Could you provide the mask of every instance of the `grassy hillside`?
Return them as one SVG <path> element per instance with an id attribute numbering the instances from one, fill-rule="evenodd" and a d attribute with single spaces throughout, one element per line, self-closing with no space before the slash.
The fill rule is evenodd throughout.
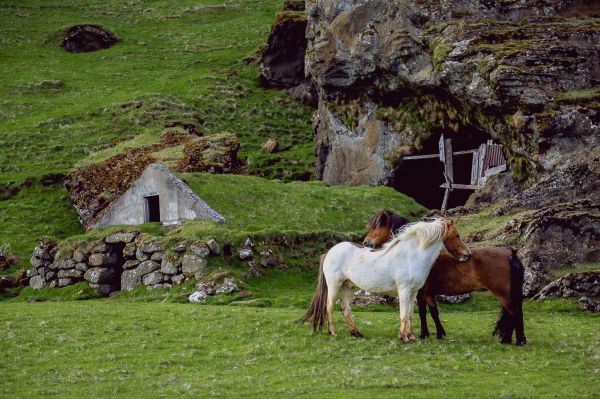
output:
<path id="1" fill-rule="evenodd" d="M 154 142 L 167 125 L 193 123 L 201 133 L 211 134 L 229 130 L 241 139 L 240 159 L 247 160 L 249 173 L 287 180 L 306 175 L 312 163 L 312 110 L 276 91 L 263 89 L 257 84 L 258 66 L 246 64 L 243 60 L 265 42 L 275 14 L 282 6 L 280 1 L 134 1 L 18 1 L 0 2 L 0 142 L 0 195 L 7 186 L 17 195 L 0 201 L 0 245 L 27 259 L 40 235 L 51 235 L 60 239 L 82 232 L 75 213 L 69 208 L 66 191 L 59 185 L 44 187 L 38 183 L 43 176 L 53 173 L 65 173 L 75 164 L 88 162 L 118 143 L 121 148 Z M 121 39 L 113 48 L 91 53 L 72 54 L 59 47 L 61 29 L 79 23 L 101 23 Z M 260 153 L 259 148 L 270 137 L 274 137 L 288 150 L 275 155 Z M 32 187 L 18 190 L 24 181 L 34 182 Z"/>
<path id="2" fill-rule="evenodd" d="M 532 397 L 597 398 L 598 362 L 598 316 L 573 311 L 573 301 L 525 305 L 528 344 L 525 348 L 497 344 L 490 334 L 498 309 L 450 312 L 443 308 L 441 316 L 448 332 L 447 340 L 432 339 L 404 345 L 397 338 L 398 316 L 396 311 L 356 313 L 355 320 L 367 338 L 356 339 L 344 334 L 332 338 L 322 333 L 312 337 L 310 327 L 294 322 L 304 311 L 298 308 L 250 308 L 161 303 L 128 303 L 114 300 L 53 303 L 4 303 L 0 318 L 0 347 L 5 359 L 1 364 L 0 396 L 17 398 L 44 397 L 76 398 L 87 397 L 284 397 L 418 397 L 429 398 Z M 335 313 L 336 325 L 342 330 L 343 320 L 340 311 Z"/>

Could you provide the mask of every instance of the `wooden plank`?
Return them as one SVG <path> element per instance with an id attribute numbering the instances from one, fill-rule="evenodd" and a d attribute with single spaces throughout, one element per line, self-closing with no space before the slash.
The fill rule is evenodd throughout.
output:
<path id="1" fill-rule="evenodd" d="M 479 161 L 479 156 L 478 151 L 477 151 L 473 153 L 472 160 L 471 178 L 470 181 L 471 185 L 476 185 L 478 181 L 479 169 L 480 168 Z"/>
<path id="2" fill-rule="evenodd" d="M 484 172 L 485 176 L 486 177 L 501 173 L 502 172 L 506 170 L 507 168 L 506 164 L 502 165 L 501 165 L 494 167 L 492 167 L 487 170 Z"/>
<path id="3" fill-rule="evenodd" d="M 444 162 L 445 160 L 445 151 L 444 144 L 445 144 L 443 135 L 441 135 L 439 141 L 438 145 L 439 153 L 439 158 L 441 162 Z"/>
<path id="4" fill-rule="evenodd" d="M 457 184 L 452 184 L 452 189 L 462 189 L 477 190 L 483 188 L 483 186 L 477 185 Z M 446 188 L 448 187 L 447 183 L 444 183 L 439 186 L 442 188 Z"/>
<path id="5" fill-rule="evenodd" d="M 478 151 L 477 149 L 472 149 L 474 150 L 466 150 L 453 152 L 453 156 L 454 155 L 472 154 Z"/>
<path id="6" fill-rule="evenodd" d="M 453 156 L 451 139 L 444 139 L 444 147 L 443 145 L 444 153 L 444 174 L 446 182 L 446 189 L 443 200 L 441 209 L 446 211 L 449 197 L 449 193 L 453 187 Z"/>
<path id="7" fill-rule="evenodd" d="M 439 158 L 439 154 L 429 154 L 427 155 L 423 155 L 405 156 L 401 158 L 404 160 L 425 159 L 432 158 Z"/>

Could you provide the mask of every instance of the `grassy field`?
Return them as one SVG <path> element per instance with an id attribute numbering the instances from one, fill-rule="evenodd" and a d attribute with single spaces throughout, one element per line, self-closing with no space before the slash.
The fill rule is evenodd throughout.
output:
<path id="1" fill-rule="evenodd" d="M 136 144 L 136 137 L 146 144 L 156 141 L 165 126 L 180 123 L 194 123 L 199 131 L 208 134 L 230 131 L 241 139 L 240 159 L 247 160 L 250 174 L 286 180 L 307 176 L 312 165 L 312 110 L 279 92 L 258 87 L 259 67 L 242 61 L 265 42 L 276 12 L 282 9 L 280 0 L 128 1 L 130 2 L 79 0 L 67 1 L 0 1 L 0 187 L 17 187 L 27 180 L 34 182 L 32 187 L 22 189 L 17 196 L 0 201 L 0 245 L 27 259 L 40 236 L 50 235 L 60 239 L 83 232 L 61 186 L 42 187 L 38 182 L 42 176 L 52 173 L 65 173 L 77 163 L 85 164 L 118 141 L 122 147 Z M 78 23 L 99 23 L 112 31 L 121 39 L 113 48 L 91 53 L 72 54 L 59 47 L 61 29 Z M 260 146 L 270 137 L 275 137 L 286 151 L 273 155 L 260 152 Z"/>
<path id="2" fill-rule="evenodd" d="M 312 336 L 309 326 L 295 324 L 303 308 L 265 308 L 163 303 L 138 303 L 115 299 L 53 303 L 2 303 L 0 315 L 0 351 L 4 359 L 0 364 L 0 396 L 8 398 L 57 397 L 284 397 L 335 397 L 524 398 L 533 397 L 588 398 L 598 397 L 600 342 L 598 316 L 575 311 L 573 301 L 554 301 L 525 305 L 526 326 L 529 343 L 526 347 L 502 346 L 489 335 L 497 316 L 496 305 L 479 295 L 481 306 L 442 307 L 442 319 L 449 334 L 445 341 L 431 339 L 403 345 L 397 338 L 398 316 L 394 310 L 355 313 L 356 322 L 367 338 L 359 340 L 343 334 L 333 338 L 323 334 Z M 336 312 L 336 322 L 342 333 L 343 322 L 340 312 Z"/>

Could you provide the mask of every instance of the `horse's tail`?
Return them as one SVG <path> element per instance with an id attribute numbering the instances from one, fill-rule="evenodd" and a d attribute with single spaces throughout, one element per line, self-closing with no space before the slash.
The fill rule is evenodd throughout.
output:
<path id="1" fill-rule="evenodd" d="M 313 332 L 316 332 L 317 326 L 322 330 L 326 315 L 326 311 L 327 293 L 328 289 L 323 270 L 323 264 L 326 254 L 322 254 L 320 257 L 319 266 L 319 274 L 317 286 L 309 307 L 299 322 L 304 323 L 312 319 Z"/>
<path id="2" fill-rule="evenodd" d="M 513 314 L 512 317 L 504 307 L 500 310 L 500 315 L 492 335 L 498 335 L 504 339 L 509 339 L 514 328 L 516 331 L 517 344 L 525 343 L 522 306 L 523 300 L 524 267 L 517 255 L 513 249 L 509 258 L 510 270 L 510 301 Z"/>

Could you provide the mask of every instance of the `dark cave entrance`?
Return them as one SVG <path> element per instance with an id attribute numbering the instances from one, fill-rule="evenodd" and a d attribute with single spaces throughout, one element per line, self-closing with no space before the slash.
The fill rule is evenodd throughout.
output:
<path id="1" fill-rule="evenodd" d="M 401 161 L 395 169 L 389 184 L 394 189 L 411 197 L 424 206 L 430 209 L 441 209 L 444 193 L 444 189 L 439 186 L 445 182 L 444 175 L 444 164 L 437 158 L 433 158 Z M 447 131 L 443 133 L 445 137 L 452 139 L 453 152 L 477 149 L 480 145 L 490 139 L 489 135 L 473 127 L 464 127 L 457 133 Z M 454 183 L 470 184 L 472 160 L 472 154 L 453 155 Z M 450 192 L 447 209 L 464 205 L 473 191 L 461 189 L 456 189 Z M 434 134 L 424 142 L 421 151 L 411 155 L 439 154 L 438 144 L 442 131 Z"/>

